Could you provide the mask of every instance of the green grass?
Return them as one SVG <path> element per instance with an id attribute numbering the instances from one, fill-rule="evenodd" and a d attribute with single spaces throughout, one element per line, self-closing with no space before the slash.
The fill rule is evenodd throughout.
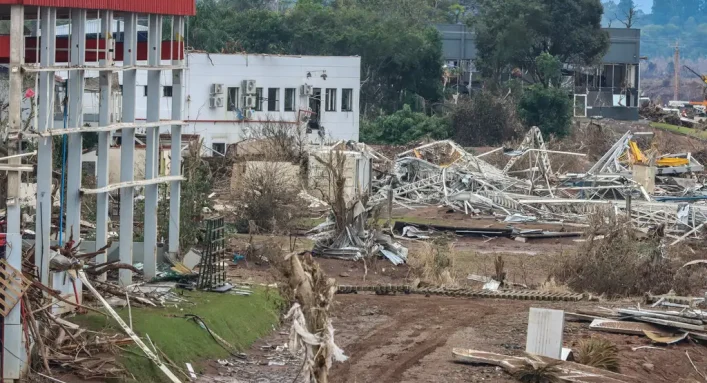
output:
<path id="1" fill-rule="evenodd" d="M 650 127 L 656 128 L 688 135 L 696 138 L 703 139 L 707 140 L 707 131 L 673 125 L 665 123 L 651 122 Z"/>
<path id="2" fill-rule="evenodd" d="M 182 318 L 186 314 L 195 314 L 202 318 L 212 331 L 240 350 L 244 350 L 256 340 L 272 331 L 279 321 L 279 309 L 281 299 L 274 290 L 254 289 L 254 293 L 249 296 L 201 292 L 185 292 L 185 298 L 197 305 L 181 304 L 179 308 L 134 308 L 132 312 L 133 328 L 145 341 L 147 335 L 171 360 L 185 370 L 185 362 L 191 363 L 198 373 L 207 359 L 226 358 L 229 354 L 213 340 L 208 333 L 193 321 Z M 158 382 L 167 381 L 162 372 L 144 357 L 125 352 L 121 356 L 121 361 L 138 382 Z M 86 314 L 70 319 L 75 323 L 97 331 L 102 330 L 122 332 L 114 319 L 96 314 Z M 120 316 L 128 323 L 128 309 L 117 310 Z M 129 350 L 139 355 L 144 353 L 136 346 L 130 346 Z"/>

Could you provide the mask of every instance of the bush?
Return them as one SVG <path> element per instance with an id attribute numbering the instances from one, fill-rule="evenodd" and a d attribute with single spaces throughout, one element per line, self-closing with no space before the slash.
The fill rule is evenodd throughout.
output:
<path id="1" fill-rule="evenodd" d="M 540 85 L 534 85 L 525 89 L 518 105 L 518 109 L 521 120 L 527 127 L 538 126 L 544 135 L 554 135 L 559 137 L 563 137 L 569 134 L 572 115 L 572 107 L 570 99 L 566 91 L 558 88 L 546 88 Z"/>
<path id="2" fill-rule="evenodd" d="M 637 238 L 635 229 L 624 216 L 614 216 L 605 210 L 591 215 L 588 229 L 585 236 L 586 240 L 575 252 L 564 257 L 556 266 L 553 276 L 556 280 L 567 285 L 574 291 L 601 294 L 611 298 L 637 296 L 650 292 L 654 294 L 664 294 L 672 290 L 680 294 L 688 294 L 693 290 L 703 286 L 693 284 L 695 271 L 699 272 L 700 268 L 693 270 L 681 267 L 687 259 L 680 259 L 686 253 L 677 246 L 668 247 L 663 245 L 658 235 L 642 239 Z"/>
<path id="3" fill-rule="evenodd" d="M 435 116 L 429 116 L 424 113 L 413 112 L 410 106 L 406 104 L 403 109 L 389 115 L 379 117 L 371 121 L 364 121 L 361 130 L 361 142 L 380 144 L 406 144 L 410 142 L 417 141 L 425 137 L 429 137 L 436 140 L 446 139 L 449 135 L 449 123 L 447 119 Z"/>
<path id="4" fill-rule="evenodd" d="M 253 221 L 258 228 L 267 232 L 287 232 L 296 220 L 304 216 L 306 209 L 304 202 L 299 197 L 300 188 L 298 175 L 292 174 L 288 167 L 282 166 L 282 162 L 270 162 L 265 161 L 249 163 L 240 183 L 237 198 L 238 205 L 237 210 L 238 221 L 242 223 Z"/>
<path id="5" fill-rule="evenodd" d="M 516 113 L 516 109 L 512 101 L 503 99 L 488 91 L 483 91 L 472 96 L 470 100 L 461 102 L 455 107 L 451 117 L 454 140 L 464 146 L 474 146 L 499 145 L 517 137 L 522 130 Z"/>

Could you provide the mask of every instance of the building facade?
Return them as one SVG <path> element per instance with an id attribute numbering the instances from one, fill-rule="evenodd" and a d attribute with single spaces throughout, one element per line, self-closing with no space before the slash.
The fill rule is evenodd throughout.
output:
<path id="1" fill-rule="evenodd" d="M 203 154 L 207 156 L 224 154 L 230 145 L 252 137 L 266 124 L 287 126 L 306 135 L 310 143 L 326 143 L 342 140 L 359 141 L 359 127 L 360 57 L 308 56 L 280 56 L 276 55 L 188 53 L 186 57 L 187 66 L 184 97 L 184 118 L 187 123 L 182 133 L 197 136 L 203 140 L 204 148 Z M 138 72 L 136 95 L 137 99 L 136 120 L 144 120 L 148 112 L 145 101 L 148 95 L 147 72 Z M 172 96 L 171 76 L 164 75 L 160 80 L 160 116 L 171 116 Z M 99 95 L 86 92 L 84 98 L 86 115 L 97 113 L 99 106 Z M 122 72 L 118 81 L 123 84 Z"/>
<path id="2" fill-rule="evenodd" d="M 575 117 L 601 117 L 622 120 L 638 120 L 638 114 L 640 91 L 640 76 L 639 72 L 640 54 L 640 29 L 614 28 L 604 28 L 610 39 L 610 47 L 598 65 L 587 67 L 578 67 L 566 64 L 563 70 L 565 77 L 564 83 L 573 100 L 573 113 Z M 473 84 L 478 75 L 474 73 L 473 61 L 477 56 L 473 32 L 463 24 L 441 24 L 435 25 L 441 36 L 443 48 L 443 58 L 447 66 L 460 68 L 463 84 Z"/>

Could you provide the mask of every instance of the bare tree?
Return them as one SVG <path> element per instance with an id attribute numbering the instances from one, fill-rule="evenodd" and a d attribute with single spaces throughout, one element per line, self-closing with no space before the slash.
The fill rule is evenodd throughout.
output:
<path id="1" fill-rule="evenodd" d="M 617 14 L 615 14 L 616 20 L 623 24 L 627 28 L 629 29 L 633 27 L 635 23 L 637 15 L 637 9 L 634 4 L 626 10 L 622 11 L 621 19 Z"/>

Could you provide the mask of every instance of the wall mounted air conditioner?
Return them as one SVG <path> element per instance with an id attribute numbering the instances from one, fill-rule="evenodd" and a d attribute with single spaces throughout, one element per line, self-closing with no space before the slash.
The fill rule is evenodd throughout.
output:
<path id="1" fill-rule="evenodd" d="M 309 96 L 313 95 L 313 86 L 305 84 L 300 87 L 300 94 L 304 96 Z"/>
<path id="2" fill-rule="evenodd" d="M 257 98 L 253 95 L 245 95 L 243 99 L 243 104 L 244 108 L 247 108 L 252 109 L 256 107 Z"/>
<path id="3" fill-rule="evenodd" d="M 209 107 L 212 108 L 219 108 L 223 106 L 223 98 L 221 97 L 215 97 L 213 96 L 209 98 Z"/>
<path id="4" fill-rule="evenodd" d="M 243 83 L 244 94 L 255 94 L 256 92 L 256 81 L 254 80 L 244 80 Z"/>
<path id="5" fill-rule="evenodd" d="M 211 84 L 210 93 L 211 95 L 222 94 L 223 92 L 223 85 L 221 84 Z"/>

